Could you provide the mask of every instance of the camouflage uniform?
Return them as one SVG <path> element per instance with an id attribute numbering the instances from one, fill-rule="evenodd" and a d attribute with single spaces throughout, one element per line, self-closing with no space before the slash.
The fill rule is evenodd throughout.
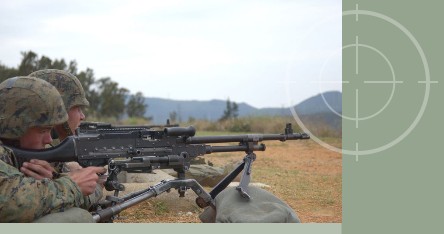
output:
<path id="1" fill-rule="evenodd" d="M 80 207 L 85 209 L 91 206 L 89 199 L 85 199 L 76 183 L 72 181 L 69 177 L 65 176 L 53 180 L 49 179 L 37 180 L 31 177 L 27 177 L 11 164 L 16 159 L 9 149 L 0 145 L 0 222 L 30 222 L 47 214 L 65 211 L 72 207 Z"/>
<path id="2" fill-rule="evenodd" d="M 48 214 L 57 212 L 61 212 L 73 207 L 80 207 L 85 208 L 90 206 L 89 200 L 85 198 L 77 184 L 67 176 L 63 176 L 57 179 L 46 179 L 38 180 L 24 175 L 16 168 L 17 164 L 16 158 L 8 148 L 0 145 L 0 222 L 29 222 Z M 7 140 L 14 140 L 19 138 L 25 133 L 28 128 L 39 126 L 49 126 L 62 123 L 68 119 L 62 99 L 56 89 L 50 84 L 44 81 L 30 77 L 15 77 L 6 80 L 0 84 L 0 138 Z"/>
<path id="3" fill-rule="evenodd" d="M 87 99 L 83 88 L 78 78 L 71 74 L 67 72 L 62 70 L 52 69 L 46 69 L 33 72 L 28 76 L 34 77 L 45 80 L 51 84 L 57 89 L 61 96 L 64 104 L 68 112 L 71 108 L 76 106 L 85 107 L 89 106 L 89 103 Z M 58 173 L 66 173 L 70 171 L 70 168 L 80 167 L 78 163 L 73 162 L 69 163 L 57 163 L 53 164 Z M 88 196 L 88 198 L 92 205 L 96 203 L 100 200 L 103 195 L 103 190 L 102 186 L 98 184 L 96 189 L 94 193 Z M 67 136 L 72 135 L 72 132 L 67 122 L 63 122 L 63 127 Z M 53 147 L 59 144 L 62 139 L 54 139 L 50 146 Z"/>

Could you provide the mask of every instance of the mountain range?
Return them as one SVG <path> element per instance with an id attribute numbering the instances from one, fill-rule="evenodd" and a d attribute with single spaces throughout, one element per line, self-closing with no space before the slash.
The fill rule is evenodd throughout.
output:
<path id="1" fill-rule="evenodd" d="M 175 100 L 158 98 L 146 97 L 145 102 L 148 106 L 145 116 L 151 116 L 153 124 L 164 124 L 166 120 L 170 118 L 170 113 L 176 112 L 178 121 L 186 121 L 191 118 L 214 121 L 220 118 L 226 108 L 226 100 L 192 101 Z M 298 115 L 307 117 L 312 115 L 323 119 L 327 122 L 333 124 L 336 130 L 340 126 L 340 118 L 338 114 L 342 114 L 342 93 L 338 91 L 330 91 L 315 95 L 305 100 L 294 106 L 294 109 Z M 256 108 L 246 103 L 237 103 L 239 117 L 256 116 L 288 116 L 292 115 L 290 108 Z"/>

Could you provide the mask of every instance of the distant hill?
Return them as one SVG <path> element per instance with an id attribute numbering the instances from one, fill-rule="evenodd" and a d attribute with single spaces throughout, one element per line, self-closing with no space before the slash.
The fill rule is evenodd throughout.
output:
<path id="1" fill-rule="evenodd" d="M 176 112 L 179 121 L 186 121 L 191 117 L 197 119 L 201 119 L 213 121 L 218 120 L 222 115 L 226 107 L 226 100 L 194 101 L 186 101 L 156 98 L 151 98 L 145 98 L 145 102 L 148 106 L 145 116 L 151 116 L 154 124 L 163 124 L 168 119 L 171 112 Z M 308 98 L 295 106 L 296 113 L 301 116 L 306 116 L 314 115 L 318 118 L 323 119 L 327 122 L 335 125 L 335 128 L 340 127 L 340 117 L 333 113 L 326 104 L 326 101 L 332 109 L 338 113 L 342 113 L 342 93 L 337 91 L 330 91 L 322 94 L 324 98 L 322 98 L 321 94 Z M 289 108 L 256 108 L 251 106 L 246 103 L 238 103 L 239 117 L 252 116 L 284 116 L 291 115 L 291 112 Z"/>

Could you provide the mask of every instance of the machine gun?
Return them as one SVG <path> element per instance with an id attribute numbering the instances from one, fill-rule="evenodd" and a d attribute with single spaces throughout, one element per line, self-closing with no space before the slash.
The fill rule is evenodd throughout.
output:
<path id="1" fill-rule="evenodd" d="M 309 139 L 309 135 L 302 133 L 294 133 L 291 124 L 287 124 L 283 134 L 257 134 L 214 136 L 195 136 L 195 127 L 165 127 L 160 130 L 143 127 L 137 128 L 129 126 L 121 126 L 103 125 L 92 127 L 80 128 L 77 135 L 68 137 L 56 147 L 42 150 L 27 150 L 11 147 L 20 164 L 31 159 L 39 159 L 51 162 L 64 162 L 77 161 L 82 167 L 93 166 L 108 166 L 108 173 L 105 188 L 109 191 L 114 191 L 114 196 L 107 196 L 107 198 L 93 214 L 93 218 L 97 222 L 111 221 L 123 210 L 145 200 L 158 195 L 173 188 L 178 190 L 179 196 L 183 197 L 186 190 L 191 188 L 197 195 L 196 203 L 199 207 L 214 206 L 214 198 L 233 181 L 235 177 L 243 171 L 240 182 L 236 188 L 244 199 L 249 199 L 248 188 L 253 162 L 256 158 L 254 151 L 264 151 L 266 147 L 260 142 L 270 140 L 284 141 L 288 140 Z M 223 179 L 208 193 L 203 188 L 195 179 L 185 179 L 185 173 L 190 167 L 191 160 L 202 155 L 220 152 L 236 152 L 234 151 L 246 152 L 243 163 L 238 166 Z M 117 175 L 122 171 L 137 173 L 150 173 L 156 169 L 174 169 L 177 173 L 177 178 L 173 180 L 163 181 L 146 189 L 126 195 L 118 198 L 118 192 L 124 190 L 124 185 L 118 182 Z M 212 143 L 229 143 L 237 141 L 238 145 L 208 145 Z"/>

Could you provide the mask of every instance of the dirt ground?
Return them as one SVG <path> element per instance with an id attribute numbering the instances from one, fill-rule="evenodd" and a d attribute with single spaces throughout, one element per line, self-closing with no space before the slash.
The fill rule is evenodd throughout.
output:
<path id="1" fill-rule="evenodd" d="M 340 153 L 331 151 L 321 146 L 312 140 L 304 141 L 266 142 L 267 148 L 265 152 L 256 152 L 257 158 L 253 164 L 252 183 L 256 182 L 265 184 L 269 186 L 264 188 L 283 200 L 294 209 L 303 223 L 342 223 L 342 157 Z M 195 196 L 192 191 L 188 191 L 185 198 L 179 198 L 176 190 L 162 194 L 158 197 L 143 202 L 122 212 L 119 219 L 114 222 L 171 223 L 200 223 L 198 216 L 202 211 L 194 202 Z M 223 166 L 241 161 L 244 155 L 243 153 L 218 153 L 204 156 L 216 166 Z M 340 138 L 323 139 L 328 144 L 340 148 L 342 143 Z"/>

